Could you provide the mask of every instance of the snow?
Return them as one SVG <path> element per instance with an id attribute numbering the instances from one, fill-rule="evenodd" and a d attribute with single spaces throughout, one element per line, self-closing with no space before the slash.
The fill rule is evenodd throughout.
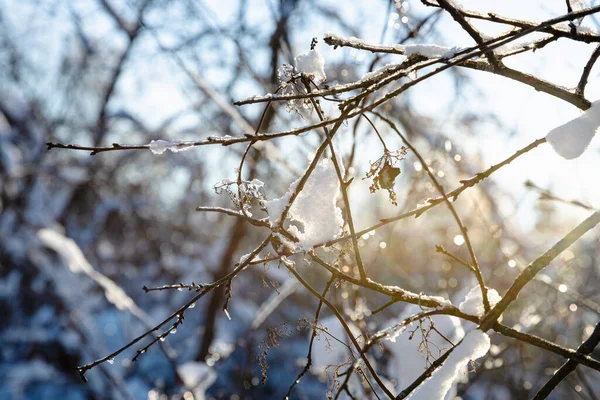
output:
<path id="1" fill-rule="evenodd" d="M 422 311 L 418 306 L 410 304 L 398 318 L 388 322 L 383 328 L 390 333 L 385 339 L 390 342 L 385 345 L 392 355 L 389 360 L 387 368 L 388 378 L 395 378 L 397 382 L 396 388 L 400 390 L 404 389 L 426 370 L 428 366 L 424 354 L 417 348 L 422 339 L 418 321 L 404 326 L 397 326 L 400 322 L 409 317 Z M 458 318 L 446 315 L 435 315 L 431 317 L 436 329 L 455 344 L 464 337 L 464 331 Z M 453 346 L 433 330 L 429 337 L 430 348 L 436 358 L 439 354 L 437 349 L 446 350 Z M 426 318 L 423 322 L 423 328 L 429 328 L 429 322 Z M 415 333 L 411 341 L 411 333 L 417 329 Z"/>
<path id="2" fill-rule="evenodd" d="M 498 55 L 506 55 L 516 51 L 527 49 L 535 49 L 535 41 L 528 41 L 524 42 L 511 42 L 494 49 L 494 53 Z M 486 40 L 494 38 L 490 36 L 482 35 Z"/>
<path id="3" fill-rule="evenodd" d="M 449 300 L 441 296 L 428 296 L 427 295 L 428 299 L 436 301 L 440 303 L 440 307 L 437 308 L 442 308 L 448 306 L 452 306 L 452 302 Z"/>
<path id="4" fill-rule="evenodd" d="M 425 57 L 430 58 L 450 58 L 454 56 L 461 49 L 457 47 L 451 47 L 453 48 L 438 45 L 436 44 L 414 44 L 412 45 L 398 45 L 394 46 L 397 50 L 404 51 L 405 55 L 408 56 L 415 54 L 419 54 Z"/>
<path id="5" fill-rule="evenodd" d="M 214 369 L 203 362 L 197 362 L 191 361 L 177 367 L 177 371 L 185 386 L 189 389 L 193 391 L 194 398 L 197 400 L 205 400 L 205 391 L 217 380 L 217 374 Z"/>
<path id="6" fill-rule="evenodd" d="M 325 39 L 330 38 L 335 41 L 340 41 L 346 42 L 353 46 L 358 47 L 364 46 L 366 44 L 363 40 L 353 36 L 351 37 L 343 37 L 331 32 L 327 32 L 324 36 Z"/>
<path id="7" fill-rule="evenodd" d="M 480 286 L 474 286 L 469 292 L 465 298 L 465 300 L 459 304 L 459 310 L 464 313 L 471 315 L 475 315 L 480 317 L 484 315 L 485 311 L 483 303 L 483 299 Z M 488 289 L 487 295 L 490 307 L 494 307 L 501 299 L 501 297 L 495 289 Z"/>
<path id="8" fill-rule="evenodd" d="M 477 329 L 468 334 L 463 340 L 452 352 L 442 366 L 435 371 L 432 376 L 415 389 L 408 398 L 414 400 L 440 400 L 444 398 L 458 377 L 462 368 L 471 360 L 475 360 L 486 355 L 490 347 L 490 340 L 487 334 Z"/>
<path id="9" fill-rule="evenodd" d="M 342 211 L 336 206 L 336 201 L 340 193 L 340 184 L 333 163 L 328 159 L 323 159 L 318 163 L 305 184 L 303 190 L 299 193 L 291 207 L 289 213 L 292 224 L 287 230 L 299 239 L 299 248 L 308 249 L 318 244 L 323 243 L 336 237 L 340 234 L 343 223 Z M 266 207 L 272 226 L 277 225 L 281 218 L 282 213 L 289 201 L 299 182 L 300 178 L 291 184 L 287 193 L 280 198 L 265 202 Z M 300 223 L 303 231 L 297 226 L 294 222 Z"/>
<path id="10" fill-rule="evenodd" d="M 295 58 L 295 62 L 296 68 L 299 72 L 304 73 L 308 75 L 312 75 L 314 82 L 318 85 L 326 80 L 326 75 L 324 69 L 324 58 L 318 51 L 314 50 L 310 50 L 309 52 L 299 55 Z"/>
<path id="11" fill-rule="evenodd" d="M 570 0 L 570 2 L 573 12 L 576 12 L 581 10 L 585 8 L 585 4 L 583 0 Z"/>
<path id="12" fill-rule="evenodd" d="M 551 130 L 545 137 L 557 154 L 566 159 L 574 159 L 580 156 L 586 150 L 597 131 L 600 124 L 600 101 L 595 101 L 592 106 L 578 117 L 570 121 Z"/>
<path id="13" fill-rule="evenodd" d="M 279 198 L 264 202 L 265 210 L 266 208 L 270 220 L 273 227 L 278 225 L 281 219 L 281 217 L 285 208 L 289 202 L 292 193 L 294 189 L 290 185 L 290 190 L 283 196 Z"/>
<path id="14" fill-rule="evenodd" d="M 240 257 L 239 264 L 240 265 L 246 262 L 251 255 L 251 253 L 247 253 Z M 252 261 L 251 259 L 250 261 Z"/>
<path id="15" fill-rule="evenodd" d="M 121 310 L 129 310 L 135 315 L 147 319 L 144 313 L 124 291 L 117 284 L 107 277 L 94 269 L 85 257 L 83 253 L 75 241 L 55 231 L 48 229 L 40 229 L 37 234 L 43 243 L 63 257 L 72 273 L 76 274 L 83 273 L 87 275 L 91 278 L 100 286 L 104 289 L 104 293 L 107 300 Z"/>
<path id="16" fill-rule="evenodd" d="M 185 141 L 177 139 L 171 141 L 159 140 L 152 140 L 149 145 L 150 151 L 154 154 L 163 154 L 167 150 L 174 152 L 178 152 L 186 150 L 194 146 L 194 142 L 190 141 Z"/>
<path id="17" fill-rule="evenodd" d="M 460 2 L 456 0 L 447 0 L 448 3 L 453 7 L 458 10 L 465 10 L 465 9 L 461 2 Z M 435 4 L 439 6 L 439 4 L 437 0 L 429 0 L 430 3 Z"/>
<path id="18" fill-rule="evenodd" d="M 578 25 L 574 25 L 576 30 L 579 34 L 595 35 L 599 34 L 597 30 L 591 27 Z M 565 22 L 558 23 L 552 26 L 556 29 L 566 32 L 571 32 L 572 30 L 572 26 L 571 22 L 567 21 L 563 21 Z"/>
<path id="19" fill-rule="evenodd" d="M 397 68 L 398 70 L 398 64 L 389 63 L 374 71 L 366 73 L 361 80 L 365 81 L 370 80 L 377 79 L 375 78 L 383 77 L 391 72 L 394 72 Z"/>

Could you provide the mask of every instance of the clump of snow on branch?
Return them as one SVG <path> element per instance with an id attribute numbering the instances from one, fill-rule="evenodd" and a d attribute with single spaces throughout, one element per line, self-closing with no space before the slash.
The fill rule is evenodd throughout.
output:
<path id="1" fill-rule="evenodd" d="M 295 64 L 296 68 L 299 72 L 311 75 L 314 81 L 317 85 L 325 81 L 326 79 L 326 75 L 324 69 L 324 64 L 325 62 L 323 57 L 318 51 L 313 49 L 304 54 L 298 55 L 295 59 Z"/>
<path id="2" fill-rule="evenodd" d="M 385 338 L 390 342 L 386 347 L 392 354 L 387 367 L 388 377 L 396 379 L 398 389 L 404 389 L 426 370 L 429 364 L 423 347 L 419 348 L 419 343 L 426 339 L 430 348 L 434 352 L 433 356 L 438 357 L 438 349 L 449 349 L 453 346 L 446 339 L 455 344 L 463 338 L 464 331 L 458 318 L 446 315 L 436 315 L 422 319 L 423 328 L 428 331 L 431 321 L 437 331 L 444 335 L 444 338 L 434 331 L 429 331 L 430 335 L 425 339 L 422 335 L 418 320 L 406 325 L 398 325 L 405 319 L 422 311 L 417 305 L 411 305 L 396 319 L 389 321 L 384 327 L 390 334 Z"/>
<path id="3" fill-rule="evenodd" d="M 435 371 L 432 376 L 415 389 L 408 398 L 412 400 L 442 400 L 450 389 L 458 377 L 462 368 L 471 360 L 475 360 L 486 355 L 490 347 L 490 339 L 486 333 L 476 329 L 468 334 L 464 339 L 452 352 L 442 366 Z"/>
<path id="4" fill-rule="evenodd" d="M 600 101 L 597 101 L 592 104 L 591 108 L 582 113 L 580 116 L 570 121 L 551 130 L 545 137 L 557 154 L 566 159 L 574 159 L 580 156 L 586 150 L 597 131 L 600 124 Z"/>
<path id="5" fill-rule="evenodd" d="M 450 58 L 454 56 L 461 49 L 457 47 L 451 47 L 453 48 L 438 45 L 436 44 L 415 44 L 411 45 L 397 45 L 393 47 L 400 51 L 404 51 L 405 56 L 409 56 L 415 54 L 419 54 L 427 58 Z"/>
<path id="6" fill-rule="evenodd" d="M 192 391 L 195 399 L 200 400 L 205 400 L 205 391 L 216 381 L 217 375 L 214 369 L 203 362 L 195 362 L 191 361 L 177 367 L 177 371 L 183 382 L 186 388 Z"/>
<path id="7" fill-rule="evenodd" d="M 318 163 L 305 184 L 303 189 L 296 198 L 289 211 L 289 216 L 293 224 L 287 230 L 299 239 L 298 245 L 302 248 L 307 249 L 336 237 L 340 234 L 343 223 L 342 211 L 336 206 L 336 201 L 340 193 L 340 185 L 332 160 L 324 159 Z M 299 180 L 291 184 L 287 193 L 279 199 L 264 202 L 272 225 L 278 225 L 284 210 L 297 187 Z M 297 226 L 294 222 L 300 223 L 302 230 Z"/>
<path id="8" fill-rule="evenodd" d="M 186 150 L 192 147 L 194 143 L 191 141 L 185 141 L 177 139 L 172 141 L 158 140 L 152 140 L 149 145 L 150 151 L 154 154 L 163 154 L 167 150 L 174 152 L 178 152 Z"/>
<path id="9" fill-rule="evenodd" d="M 465 9 L 462 3 L 456 0 L 447 0 L 448 3 L 454 8 L 458 10 L 465 10 Z M 436 0 L 429 0 L 429 3 L 434 4 L 439 6 L 439 2 Z"/>
<path id="10" fill-rule="evenodd" d="M 286 194 L 279 198 L 264 202 L 265 209 L 269 215 L 269 218 L 272 226 L 277 226 L 281 219 L 282 214 L 290 200 L 292 194 L 295 189 L 296 181 L 290 187 Z"/>
<path id="11" fill-rule="evenodd" d="M 576 25 L 567 21 L 566 21 L 553 25 L 554 28 L 565 32 L 569 32 L 569 33 L 573 31 L 573 29 L 579 34 L 590 35 L 594 35 L 599 34 L 597 30 L 591 27 L 579 25 Z"/>
<path id="12" fill-rule="evenodd" d="M 346 42 L 350 45 L 354 47 L 359 47 L 365 44 L 363 40 L 353 36 L 351 37 L 344 37 L 336 34 L 332 32 L 327 32 L 324 36 L 326 43 L 328 39 L 330 39 L 334 41 L 344 41 Z"/>
<path id="13" fill-rule="evenodd" d="M 471 315 L 475 315 L 480 317 L 484 315 L 485 311 L 483 302 L 483 298 L 480 286 L 474 286 L 469 292 L 462 303 L 459 304 L 459 308 L 461 312 Z M 494 289 L 488 289 L 487 294 L 488 299 L 490 307 L 494 307 L 501 299 L 501 297 L 498 292 Z"/>

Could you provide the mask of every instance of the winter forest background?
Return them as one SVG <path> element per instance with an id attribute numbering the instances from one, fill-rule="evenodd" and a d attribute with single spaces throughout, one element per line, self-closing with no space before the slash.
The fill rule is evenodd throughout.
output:
<path id="1" fill-rule="evenodd" d="M 600 3 L 592 0 L 513 1 L 451 0 L 362 1 L 268 0 L 0 0 L 0 399 L 251 399 L 384 398 L 453 399 L 600 398 L 600 248 L 599 140 L 593 137 L 600 121 L 600 81 L 596 61 L 600 54 Z"/>

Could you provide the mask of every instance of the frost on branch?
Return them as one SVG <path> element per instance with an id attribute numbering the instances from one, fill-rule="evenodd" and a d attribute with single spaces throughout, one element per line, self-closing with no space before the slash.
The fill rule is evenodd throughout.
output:
<path id="1" fill-rule="evenodd" d="M 182 151 L 187 150 L 193 146 L 193 142 L 180 140 L 178 139 L 170 141 L 160 140 L 152 140 L 149 145 L 150 151 L 154 154 L 163 154 L 167 150 L 174 152 L 178 152 Z"/>
<path id="2" fill-rule="evenodd" d="M 574 159 L 580 156 L 586 150 L 600 125 L 600 101 L 595 101 L 592 106 L 578 117 L 570 121 L 551 130 L 545 137 L 557 154 L 566 159 Z"/>
<path id="3" fill-rule="evenodd" d="M 475 315 L 481 317 L 483 316 L 485 311 L 484 307 L 482 294 L 480 286 L 474 286 L 469 292 L 462 303 L 459 304 L 460 311 L 470 315 Z M 490 307 L 494 307 L 501 299 L 501 297 L 495 289 L 488 289 L 487 294 L 488 299 Z"/>
<path id="4" fill-rule="evenodd" d="M 414 400 L 443 400 L 457 378 L 462 368 L 471 360 L 475 360 L 486 355 L 490 347 L 490 340 L 487 334 L 477 329 L 467 334 L 464 339 L 452 352 L 442 366 L 435 371 L 432 376 L 415 389 L 408 398 Z"/>
<path id="5" fill-rule="evenodd" d="M 233 186 L 237 185 L 237 181 L 229 179 L 224 179 L 213 186 L 213 189 L 217 195 L 226 193 L 236 208 L 241 210 L 243 208 L 246 215 L 251 216 L 253 215 L 250 211 L 253 199 L 261 200 L 264 199 L 264 195 L 262 194 L 263 182 L 257 179 L 253 179 L 252 181 L 243 180 L 237 191 Z"/>
<path id="6" fill-rule="evenodd" d="M 324 58 L 319 52 L 311 48 L 308 52 L 295 57 L 295 68 L 291 65 L 285 64 L 278 68 L 277 72 L 279 84 L 279 90 L 282 95 L 291 95 L 304 94 L 308 93 L 308 89 L 299 79 L 302 73 L 308 76 L 312 81 L 317 86 L 326 80 L 324 68 Z M 313 105 L 310 99 L 291 99 L 286 102 L 286 110 L 290 112 L 294 111 L 303 118 L 307 119 L 313 109 Z M 313 40 L 313 47 L 315 43 Z"/>
<path id="7" fill-rule="evenodd" d="M 340 184 L 333 163 L 328 159 L 323 159 L 317 165 L 307 181 L 303 189 L 296 198 L 290 209 L 289 214 L 292 224 L 288 229 L 290 233 L 297 237 L 301 248 L 308 249 L 316 245 L 332 239 L 340 234 L 343 223 L 342 211 L 336 206 L 336 201 L 340 193 Z M 283 212 L 298 184 L 299 179 L 291 184 L 287 193 L 280 198 L 264 202 L 272 226 L 278 225 Z"/>
<path id="8" fill-rule="evenodd" d="M 300 73 L 304 73 L 308 75 L 312 76 L 313 81 L 318 85 L 326 80 L 326 75 L 324 69 L 324 58 L 318 51 L 313 49 L 306 53 L 299 55 L 295 58 L 295 62 L 296 68 Z"/>

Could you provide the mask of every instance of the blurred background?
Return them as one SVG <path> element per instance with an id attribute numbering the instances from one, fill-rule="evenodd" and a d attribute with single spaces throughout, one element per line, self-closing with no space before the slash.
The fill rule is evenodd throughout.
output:
<path id="1" fill-rule="evenodd" d="M 213 185 L 236 176 L 244 145 L 198 147 L 185 152 L 156 155 L 146 150 L 97 154 L 57 149 L 46 151 L 46 141 L 85 145 L 146 144 L 155 139 L 197 140 L 211 136 L 238 136 L 257 126 L 265 105 L 232 106 L 234 101 L 275 91 L 279 85 L 278 68 L 310 49 L 312 37 L 317 37 L 329 84 L 353 82 L 370 71 L 404 58 L 327 46 L 322 39 L 327 31 L 376 43 L 434 43 L 446 46 L 470 47 L 472 41 L 449 16 L 417 1 L 211 0 L 0 0 L 0 399 L 176 399 L 205 398 L 242 399 L 283 398 L 305 363 L 310 330 L 301 318 L 312 319 L 318 302 L 276 263 L 252 266 L 233 282 L 229 320 L 223 312 L 224 288 L 213 291 L 188 312 L 177 332 L 132 363 L 133 350 L 87 372 L 88 384 L 82 382 L 75 368 L 111 353 L 169 315 L 193 295 L 186 291 L 144 292 L 143 287 L 218 280 L 268 235 L 268 231 L 227 215 L 194 211 L 197 206 L 233 207 L 229 196 L 216 193 Z M 581 113 L 574 106 L 510 80 L 481 72 L 453 68 L 412 88 L 384 107 L 422 154 L 447 191 Z M 598 137 L 578 160 L 564 161 L 545 144 L 494 174 L 492 178 L 466 192 L 454 203 L 467 226 L 487 284 L 503 293 L 525 265 L 540 255 L 591 212 L 580 207 L 540 198 L 533 186 L 600 208 Z M 362 255 L 373 280 L 414 291 L 438 295 L 459 303 L 475 282 L 464 267 L 434 250 L 437 243 L 465 259 L 469 254 L 449 211 L 442 205 L 420 216 L 383 227 L 359 239 Z M 591 333 L 600 316 L 600 232 L 596 228 L 554 261 L 505 314 L 503 323 L 574 349 Z M 395 187 L 399 206 L 391 205 L 386 191 L 370 192 L 366 172 L 383 153 L 380 141 L 365 120 L 351 120 L 338 132 L 335 143 L 354 181 L 349 194 L 358 230 L 410 209 L 438 194 L 413 153 L 405 156 Z M 564 359 L 494 334 L 492 352 L 456 386 L 456 395 L 464 399 L 523 399 L 547 380 Z M 320 140 L 320 133 L 312 132 L 255 146 L 245 166 L 244 177 L 263 181 L 267 199 L 280 197 L 305 169 Z M 563 40 L 508 59 L 508 65 L 565 87 L 574 87 L 595 45 Z M 404 312 L 402 303 L 370 316 L 388 300 L 342 283 L 334 287 L 329 297 L 364 334 L 372 333 Z M 565 1 L 464 1 L 464 7 L 538 22 L 566 13 Z M 554 398 L 599 398 L 600 375 L 581 366 L 553 393 Z M 276 132 L 312 123 L 281 103 L 267 110 L 261 132 Z M 312 371 L 297 385 L 291 398 L 324 398 L 335 383 L 330 372 Z M 40 238 L 40 232 L 52 232 L 58 247 L 81 250 L 80 258 L 70 260 Z M 392 386 L 398 380 L 385 371 L 394 357 L 382 348 L 372 355 Z M 600 97 L 598 68 L 593 69 L 585 97 L 592 101 Z M 321 289 L 329 276 L 307 262 L 311 282 Z M 376 123 L 390 150 L 403 145 L 392 131 Z M 473 23 L 490 36 L 501 32 L 496 25 Z M 581 24 L 600 31 L 596 16 L 586 17 Z M 202 382 L 186 382 L 196 367 Z M 322 255 L 331 262 L 340 254 L 334 251 Z M 266 215 L 256 206 L 256 217 Z"/>

